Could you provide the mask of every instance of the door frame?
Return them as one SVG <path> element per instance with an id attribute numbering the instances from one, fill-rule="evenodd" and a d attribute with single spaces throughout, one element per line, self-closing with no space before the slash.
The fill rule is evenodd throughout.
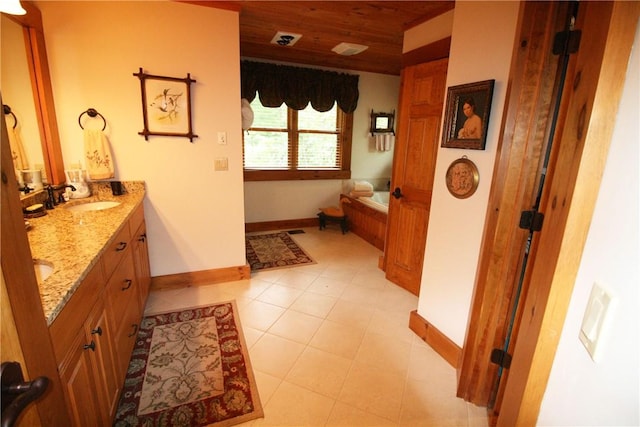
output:
<path id="1" fill-rule="evenodd" d="M 515 336 L 513 359 L 505 385 L 504 399 L 494 412 L 492 422 L 500 426 L 535 426 L 563 326 L 600 185 L 624 82 L 619 76 L 625 74 L 640 12 L 640 4 L 633 2 L 581 2 L 576 26 L 583 31 L 580 49 L 571 59 L 567 83 L 564 89 L 561 110 L 565 112 L 556 129 L 550 167 L 540 210 L 545 215 L 543 228 L 534 242 L 534 258 L 525 280 L 529 285 L 523 295 L 520 326 Z M 491 310 L 493 301 L 484 299 L 486 285 L 497 286 L 483 281 L 481 264 L 476 282 L 465 344 L 468 355 L 475 341 L 468 341 L 474 332 L 484 328 L 489 329 L 505 319 L 478 317 L 479 310 Z M 473 376 L 486 373 L 488 361 L 477 354 L 462 361 L 458 394 L 466 399 L 475 392 L 470 385 Z M 509 135 L 507 126 L 501 140 L 496 171 L 500 170 L 509 157 Z M 485 227 L 484 243 L 491 238 L 491 228 Z M 481 386 L 486 386 L 491 377 L 483 377 Z M 481 320 L 482 324 L 472 324 L 474 320 Z M 506 120 L 514 111 L 510 108 Z"/>

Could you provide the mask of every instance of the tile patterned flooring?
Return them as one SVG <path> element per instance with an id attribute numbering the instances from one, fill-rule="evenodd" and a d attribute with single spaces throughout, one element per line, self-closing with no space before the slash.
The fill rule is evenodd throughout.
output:
<path id="1" fill-rule="evenodd" d="M 291 235 L 318 263 L 313 265 L 255 273 L 247 280 L 151 293 L 146 308 L 146 314 L 235 299 L 266 417 L 243 424 L 255 426 L 487 426 L 486 410 L 455 397 L 456 371 L 408 328 L 409 312 L 417 308 L 417 297 L 386 280 L 382 271 L 377 267 L 380 251 L 352 233 L 342 234 L 332 227 L 321 231 L 314 228 L 304 228 L 305 233 Z"/>

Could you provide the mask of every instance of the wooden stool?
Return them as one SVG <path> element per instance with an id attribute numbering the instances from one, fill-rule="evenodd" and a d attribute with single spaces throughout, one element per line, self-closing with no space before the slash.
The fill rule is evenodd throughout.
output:
<path id="1" fill-rule="evenodd" d="M 326 223 L 327 221 L 339 223 L 341 228 L 342 234 L 345 234 L 348 230 L 347 216 L 345 215 L 337 217 L 338 216 L 329 216 L 322 212 L 321 212 L 316 215 L 319 217 L 319 229 L 322 230 L 326 227 Z"/>

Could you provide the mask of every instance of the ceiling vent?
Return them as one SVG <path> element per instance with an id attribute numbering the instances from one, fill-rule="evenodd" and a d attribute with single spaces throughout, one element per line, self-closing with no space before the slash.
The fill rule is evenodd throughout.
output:
<path id="1" fill-rule="evenodd" d="M 349 56 L 361 53 L 369 47 L 367 46 L 358 44 L 350 43 L 344 43 L 344 42 L 335 46 L 332 51 L 344 56 Z"/>
<path id="2" fill-rule="evenodd" d="M 286 32 L 278 31 L 271 41 L 272 44 L 276 44 L 282 46 L 292 46 L 303 36 L 300 34 L 290 33 Z"/>

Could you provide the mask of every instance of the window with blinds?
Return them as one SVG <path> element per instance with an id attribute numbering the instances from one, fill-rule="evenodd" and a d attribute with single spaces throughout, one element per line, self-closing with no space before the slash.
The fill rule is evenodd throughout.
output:
<path id="1" fill-rule="evenodd" d="M 352 114 L 345 114 L 336 104 L 328 112 L 318 112 L 309 105 L 304 110 L 296 110 L 289 108 L 284 104 L 276 108 L 263 107 L 257 96 L 251 104 L 254 114 L 253 126 L 243 135 L 245 180 L 319 179 L 341 179 L 348 178 L 350 174 L 350 157 L 351 143 Z"/>

